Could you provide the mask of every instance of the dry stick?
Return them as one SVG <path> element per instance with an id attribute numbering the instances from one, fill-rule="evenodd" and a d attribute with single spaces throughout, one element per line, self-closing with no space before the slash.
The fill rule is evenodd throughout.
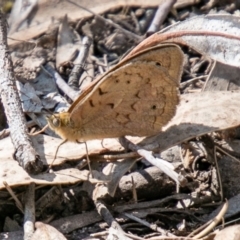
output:
<path id="1" fill-rule="evenodd" d="M 159 31 L 160 27 L 165 20 L 166 18 L 173 6 L 176 2 L 176 0 L 169 0 L 161 3 L 158 7 L 158 9 L 152 22 L 146 33 L 147 35 L 148 36 L 158 31 Z"/>
<path id="2" fill-rule="evenodd" d="M 74 101 L 79 95 L 79 93 L 80 92 L 76 91 L 69 86 L 68 85 L 57 72 L 53 68 L 50 64 L 46 64 L 45 67 L 45 68 L 56 81 L 56 83 L 61 90 L 72 100 Z"/>
<path id="3" fill-rule="evenodd" d="M 142 33 L 146 32 L 146 31 L 153 19 L 156 11 L 154 10 L 156 9 L 147 9 L 145 15 L 145 17 L 139 21 L 140 28 L 141 32 L 144 32 Z"/>
<path id="4" fill-rule="evenodd" d="M 222 184 L 221 177 L 218 164 L 217 154 L 216 149 L 217 151 L 217 148 L 214 144 L 214 159 L 216 166 L 218 180 L 220 187 L 220 193 L 222 203 L 223 201 L 223 189 Z"/>
<path id="5" fill-rule="evenodd" d="M 162 199 L 155 200 L 146 202 L 141 202 L 127 205 L 121 206 L 116 206 L 112 209 L 115 211 L 119 213 L 120 213 L 124 211 L 131 211 L 137 209 L 141 210 L 144 209 L 152 208 L 156 207 L 161 206 L 165 203 L 170 202 L 168 201 L 175 200 L 188 199 L 192 200 L 192 198 L 190 195 L 186 194 L 175 194 L 177 195 L 172 195 L 164 198 Z"/>
<path id="6" fill-rule="evenodd" d="M 125 34 L 129 37 L 133 39 L 134 41 L 139 42 L 142 40 L 142 37 L 139 36 L 129 31 L 124 29 L 119 25 L 107 19 L 106 19 L 90 10 L 70 0 L 68 0 L 66 1 L 92 14 L 103 21 L 108 23 L 110 25 L 114 27 L 119 30 Z"/>
<path id="7" fill-rule="evenodd" d="M 31 240 L 32 236 L 34 232 L 35 214 L 35 184 L 31 182 L 25 194 L 25 200 L 24 219 L 24 240 Z"/>
<path id="8" fill-rule="evenodd" d="M 124 236 L 125 234 L 121 227 L 115 220 L 110 212 L 102 202 L 98 200 L 97 199 L 94 203 L 96 207 L 97 211 L 99 214 L 104 220 L 108 225 L 110 227 L 112 227 L 108 230 L 110 231 L 114 229 L 116 230 L 117 228 L 117 233 L 120 234 L 122 234 L 122 236 L 118 236 L 118 239 L 129 240 L 131 240 L 128 237 Z"/>
<path id="9" fill-rule="evenodd" d="M 212 220 L 208 227 L 207 226 L 204 230 L 193 237 L 191 238 L 195 239 L 198 239 L 204 236 L 210 232 L 223 218 L 223 217 L 225 214 L 228 208 L 228 202 L 227 199 L 223 206 L 221 210 L 218 215 L 214 218 Z"/>
<path id="10" fill-rule="evenodd" d="M 194 240 L 193 238 L 185 237 L 168 237 L 156 236 L 158 237 L 154 237 L 146 238 L 146 240 Z M 200 238 L 197 240 L 205 240 L 201 238 Z"/>
<path id="11" fill-rule="evenodd" d="M 106 54 L 103 55 L 104 62 L 102 62 L 96 57 L 92 55 L 91 57 L 90 55 L 90 59 L 96 63 L 96 65 L 99 65 L 103 67 L 103 68 L 107 68 L 108 67 L 108 63 L 106 61 L 105 63 L 106 57 L 105 58 Z"/>
<path id="12" fill-rule="evenodd" d="M 34 11 L 37 7 L 38 1 L 36 0 L 28 1 L 27 4 L 20 0 L 18 0 L 14 3 L 9 20 L 11 20 L 10 25 L 9 34 L 12 33 L 16 32 L 22 24 L 26 21 L 30 19 L 31 14 L 34 14 Z"/>
<path id="13" fill-rule="evenodd" d="M 17 208 L 23 213 L 24 213 L 22 204 L 17 197 L 10 187 L 5 180 L 4 182 L 3 180 L 3 183 L 8 192 L 15 201 Z"/>
<path id="14" fill-rule="evenodd" d="M 99 214 L 108 225 L 110 227 L 112 223 L 112 222 L 116 221 L 115 220 L 110 212 L 106 207 L 101 201 L 96 200 L 94 203 L 97 211 Z"/>
<path id="15" fill-rule="evenodd" d="M 11 129 L 7 128 L 1 131 L 0 132 L 0 139 L 2 139 L 9 136 L 10 134 L 10 130 Z M 27 127 L 29 128 L 34 126 L 35 125 L 37 124 L 32 120 L 30 120 L 30 121 L 26 123 Z M 34 136 L 34 134 L 30 134 L 28 135 Z"/>
<path id="16" fill-rule="evenodd" d="M 38 199 L 35 204 L 36 208 L 37 209 L 39 209 L 42 213 L 43 211 L 43 210 L 47 208 L 52 203 L 59 201 L 59 200 L 63 194 L 62 192 L 61 185 L 57 185 L 55 186 L 54 186 Z"/>
<path id="17" fill-rule="evenodd" d="M 135 26 L 136 32 L 140 34 L 141 30 L 140 32 L 140 27 L 139 22 L 134 12 L 132 10 L 130 14 L 131 16 L 133 21 L 136 27 Z"/>
<path id="18" fill-rule="evenodd" d="M 181 83 L 180 84 L 180 89 L 186 88 L 186 87 L 195 82 L 203 78 L 207 78 L 209 76 L 207 75 L 202 75 L 204 76 L 200 76 L 193 78 L 192 78 Z"/>
<path id="19" fill-rule="evenodd" d="M 212 0 L 208 1 L 202 8 L 201 6 L 201 11 L 206 11 L 211 9 L 215 7 L 215 6 L 218 2 L 218 0 Z"/>
<path id="20" fill-rule="evenodd" d="M 148 227 L 154 231 L 158 232 L 164 235 L 165 236 L 176 237 L 176 236 L 163 229 L 159 227 L 155 224 L 150 224 L 146 221 L 139 218 L 131 214 L 127 213 L 123 213 L 123 215 L 139 223 L 143 224 L 143 225 Z"/>
<path id="21" fill-rule="evenodd" d="M 22 110 L 20 98 L 17 89 L 15 79 L 14 79 L 12 62 L 7 48 L 7 33 L 6 22 L 4 16 L 0 11 L 0 76 L 0 94 L 9 126 L 10 130 L 11 139 L 14 146 L 15 152 L 15 158 L 24 169 L 29 173 L 37 173 L 41 171 L 43 167 L 43 163 L 41 162 L 40 158 L 33 147 L 31 140 L 28 134 L 28 130 L 26 124 L 26 120 Z"/>
<path id="22" fill-rule="evenodd" d="M 223 202 L 223 189 L 222 184 L 221 177 L 218 164 L 217 157 L 217 153 L 216 155 L 217 150 L 218 150 L 224 154 L 231 158 L 239 163 L 239 159 L 236 158 L 227 152 L 222 149 L 221 147 L 214 145 L 214 158 L 216 165 L 216 167 L 218 175 L 218 179 L 220 187 L 221 202 L 222 200 Z"/>
<path id="23" fill-rule="evenodd" d="M 108 231 L 100 231 L 102 232 L 92 233 L 91 232 L 90 237 L 96 238 L 103 237 L 108 235 Z"/>
<path id="24" fill-rule="evenodd" d="M 90 236 L 96 238 L 103 237 L 108 235 L 109 231 L 103 231 L 101 232 L 90 234 Z M 141 240 L 145 240 L 145 238 L 143 238 L 136 236 L 132 234 L 129 234 L 125 233 L 126 236 L 131 238 L 132 239 Z"/>
<path id="25" fill-rule="evenodd" d="M 136 188 L 136 183 L 134 181 L 133 176 L 131 176 L 132 186 L 133 199 L 134 203 L 137 203 L 138 201 L 137 193 Z"/>
<path id="26" fill-rule="evenodd" d="M 130 152 L 128 153 L 124 153 L 109 155 L 111 154 L 105 154 L 97 156 L 95 156 L 97 159 L 102 160 L 116 161 L 120 159 L 129 158 L 135 158 L 141 156 L 136 152 Z M 91 157 L 94 158 L 94 156 Z M 103 147 L 104 149 L 104 146 Z"/>
<path id="27" fill-rule="evenodd" d="M 187 237 L 192 237 L 205 229 L 212 221 L 213 220 L 209 220 L 209 221 L 205 223 L 196 229 L 191 232 Z"/>
<path id="28" fill-rule="evenodd" d="M 127 145 L 127 148 L 131 149 L 133 151 L 137 151 L 138 154 L 144 158 L 153 165 L 157 167 L 170 177 L 176 182 L 177 188 L 177 193 L 179 190 L 179 185 L 183 186 L 186 185 L 187 181 L 187 179 L 182 176 L 175 171 L 174 170 L 172 165 L 166 161 L 162 159 L 158 158 L 155 158 L 152 154 L 152 152 L 146 150 L 141 148 L 133 143 L 127 139 L 123 137 L 119 138 L 121 144 L 123 145 Z"/>
<path id="29" fill-rule="evenodd" d="M 75 64 L 69 77 L 68 85 L 77 91 L 79 88 L 79 80 L 81 76 L 84 71 L 85 62 L 86 62 L 91 44 L 91 40 L 89 37 L 85 36 L 82 41 L 82 46 L 80 50 L 79 54 L 75 62 Z"/>

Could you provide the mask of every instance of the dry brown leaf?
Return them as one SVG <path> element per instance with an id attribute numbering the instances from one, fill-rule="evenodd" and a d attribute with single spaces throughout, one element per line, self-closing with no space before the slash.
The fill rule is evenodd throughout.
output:
<path id="1" fill-rule="evenodd" d="M 93 177 L 90 176 L 90 172 L 87 170 L 79 170 L 75 168 L 70 168 L 57 171 L 50 173 L 43 173 L 36 175 L 30 175 L 24 170 L 20 167 L 16 161 L 1 161 L 0 178 L 0 189 L 4 189 L 5 187 L 3 183 L 5 180 L 9 186 L 13 187 L 14 186 L 27 185 L 32 182 L 39 184 L 49 185 L 64 184 L 74 184 L 83 181 L 89 181 L 95 183 L 107 182 L 111 179 L 109 177 L 101 173 L 94 170 L 92 171 Z"/>
<path id="2" fill-rule="evenodd" d="M 38 239 L 45 240 L 67 240 L 62 233 L 61 234 L 58 230 L 51 226 L 47 224 L 45 224 L 41 222 L 36 222 L 35 224 L 36 230 L 33 235 L 31 239 L 32 240 L 40 240 Z"/>
<path id="3" fill-rule="evenodd" d="M 238 225 L 240 224 L 236 225 L 224 228 L 224 229 L 217 233 L 215 237 L 214 236 L 214 240 L 239 240 L 240 238 L 240 225 Z"/>
<path id="4" fill-rule="evenodd" d="M 109 163 L 103 170 L 103 173 L 108 176 L 111 180 L 106 184 L 100 185 L 100 184 L 96 186 L 94 191 L 93 198 L 94 199 L 98 199 L 108 194 L 113 197 L 114 197 L 116 189 L 118 185 L 120 180 L 125 173 L 129 170 L 131 169 L 131 168 L 137 160 L 135 159 L 127 159 L 123 160 L 119 160 L 113 163 Z"/>
<path id="5" fill-rule="evenodd" d="M 220 92 L 205 92 L 182 95 L 180 104 L 178 107 L 177 112 L 173 119 L 164 127 L 162 132 L 155 136 L 147 138 L 141 142 L 140 146 L 143 146 L 143 148 L 151 150 L 156 149 L 162 151 L 170 147 L 195 137 L 211 132 L 238 126 L 240 122 L 239 116 L 240 112 L 239 104 L 240 100 L 240 91 L 222 91 Z"/>
<path id="6" fill-rule="evenodd" d="M 224 64 L 219 62 L 215 62 L 213 67 L 208 77 L 205 85 L 203 91 L 221 91 L 226 90 L 224 91 L 239 90 L 240 88 L 240 83 L 239 78 L 240 72 L 240 68 Z"/>
<path id="7" fill-rule="evenodd" d="M 240 31 L 238 25 L 239 25 L 240 17 L 229 15 L 219 15 L 212 15 L 202 16 L 191 18 L 173 25 L 151 36 L 140 43 L 127 57 L 129 57 L 133 54 L 155 45 L 166 41 L 189 46 L 194 49 L 198 52 L 210 58 L 221 62 L 233 66 L 239 67 L 240 63 L 240 51 L 239 47 L 240 41 Z"/>

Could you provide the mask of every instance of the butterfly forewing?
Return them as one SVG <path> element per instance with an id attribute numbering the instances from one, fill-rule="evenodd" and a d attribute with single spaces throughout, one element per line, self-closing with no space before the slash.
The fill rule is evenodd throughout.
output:
<path id="1" fill-rule="evenodd" d="M 179 75 L 177 79 L 169 75 L 169 71 L 153 58 L 148 58 L 145 60 L 141 58 L 139 61 L 135 59 L 113 71 L 111 71 L 101 79 L 87 95 L 77 103 L 70 113 L 71 118 L 75 124 L 76 129 L 78 129 L 82 139 L 87 139 L 111 137 L 117 137 L 125 135 L 142 136 L 155 134 L 160 131 L 162 127 L 173 117 L 179 100 L 178 89 Z M 158 54 L 153 52 L 154 58 Z"/>
<path id="2" fill-rule="evenodd" d="M 102 81 L 102 79 L 110 73 L 131 62 L 138 61 L 154 61 L 164 67 L 168 73 L 172 78 L 174 80 L 178 83 L 182 72 L 183 58 L 183 54 L 181 50 L 177 45 L 171 44 L 162 44 L 147 49 L 140 52 L 131 56 L 127 55 L 122 61 L 107 72 L 100 76 L 85 89 L 78 98 L 71 106 L 68 111 L 71 113 L 77 104 L 78 105 L 80 102 L 84 102 L 84 99 L 88 97 L 89 93 L 91 93 L 96 85 L 97 84 Z"/>

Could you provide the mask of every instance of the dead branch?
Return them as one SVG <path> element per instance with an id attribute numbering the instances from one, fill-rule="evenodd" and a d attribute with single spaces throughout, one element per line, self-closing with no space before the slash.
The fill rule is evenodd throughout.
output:
<path id="1" fill-rule="evenodd" d="M 0 64 L 0 93 L 4 107 L 5 112 L 8 122 L 10 130 L 11 139 L 15 149 L 14 155 L 17 160 L 22 167 L 29 173 L 36 173 L 41 171 L 43 166 L 38 155 L 32 145 L 32 143 L 28 134 L 26 123 L 22 109 L 20 99 L 18 93 L 14 76 L 13 71 L 12 62 L 9 54 L 7 48 L 7 34 L 6 21 L 3 14 L 0 11 L 0 57 L 1 55 Z"/>

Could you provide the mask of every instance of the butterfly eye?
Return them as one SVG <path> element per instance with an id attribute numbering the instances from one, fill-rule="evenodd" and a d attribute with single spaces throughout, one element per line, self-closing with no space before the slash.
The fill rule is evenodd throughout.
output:
<path id="1" fill-rule="evenodd" d="M 53 121 L 52 119 L 52 124 L 56 127 L 58 127 L 60 124 L 60 122 L 58 118 L 54 117 Z"/>
<path id="2" fill-rule="evenodd" d="M 160 66 L 163 65 L 159 62 L 156 62 L 155 64 L 156 66 Z"/>

